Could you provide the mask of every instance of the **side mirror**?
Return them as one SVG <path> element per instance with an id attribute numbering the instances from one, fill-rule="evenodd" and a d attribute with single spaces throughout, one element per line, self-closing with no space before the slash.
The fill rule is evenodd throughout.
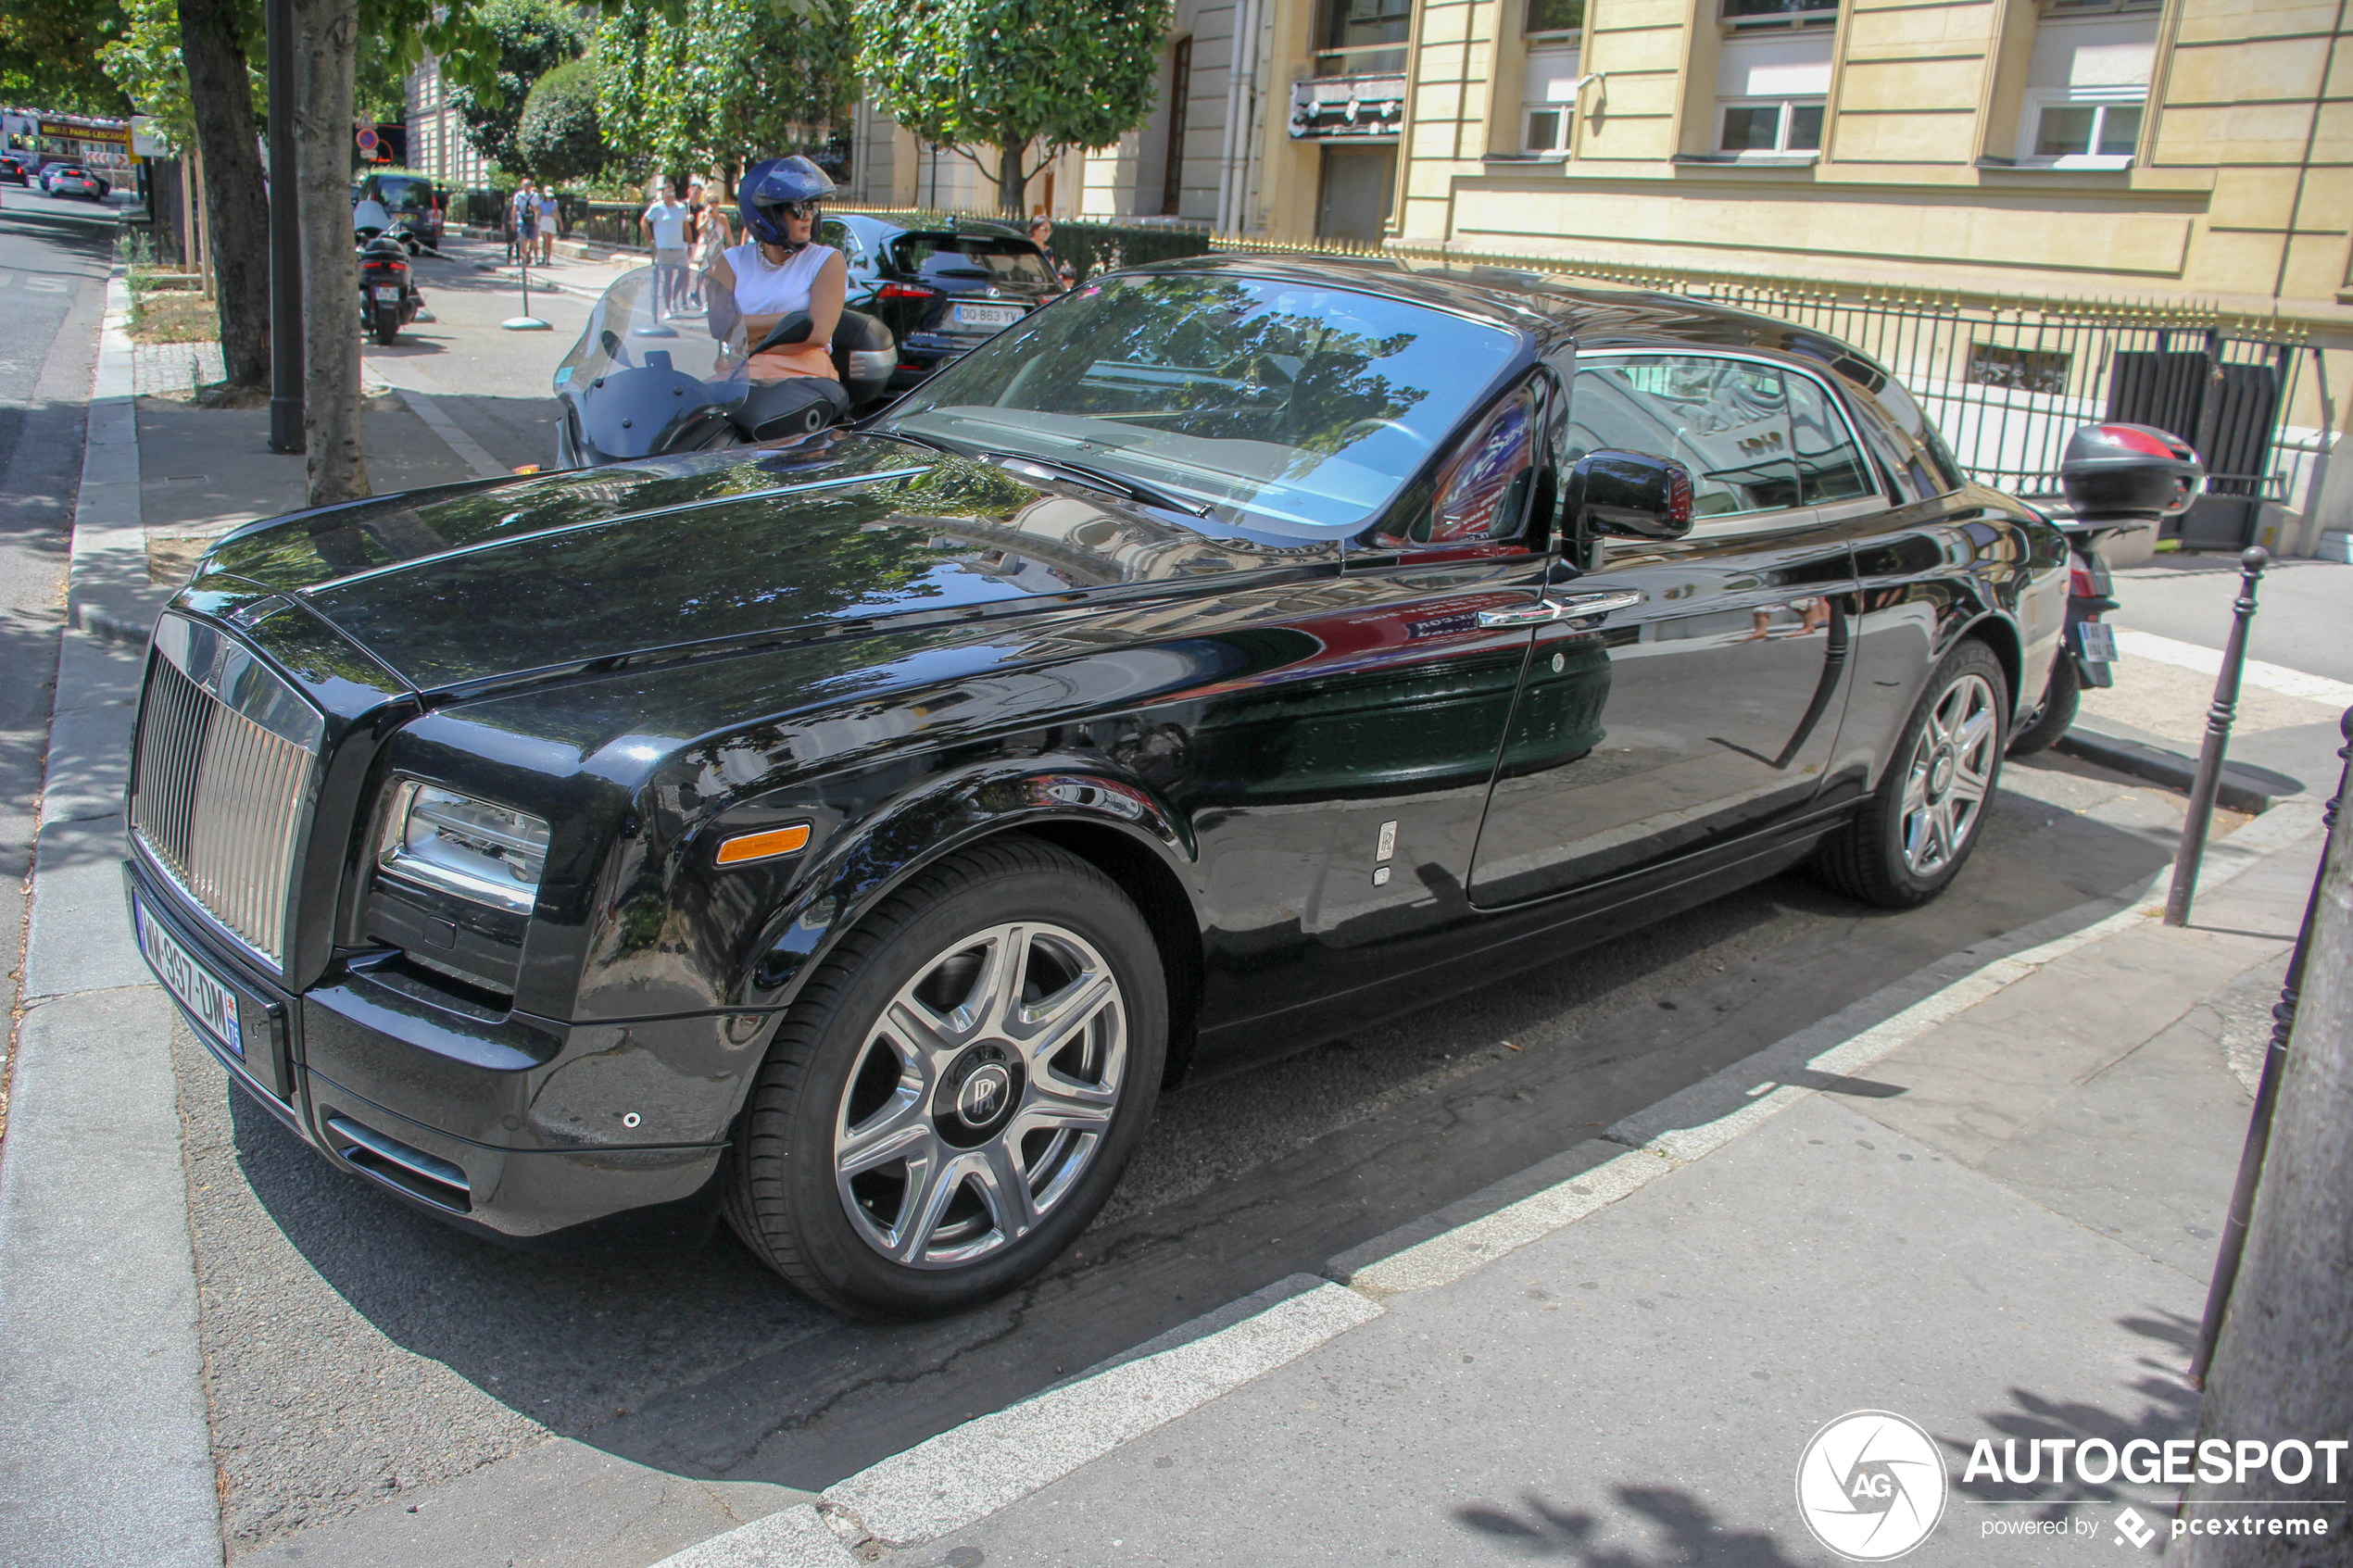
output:
<path id="1" fill-rule="evenodd" d="M 1691 473 L 1682 464 L 1667 458 L 1604 449 L 1581 458 L 1570 471 L 1566 500 L 1568 524 L 1578 536 L 1612 536 L 1660 540 L 1679 538 L 1688 533 L 1692 522 L 1693 487 Z"/>

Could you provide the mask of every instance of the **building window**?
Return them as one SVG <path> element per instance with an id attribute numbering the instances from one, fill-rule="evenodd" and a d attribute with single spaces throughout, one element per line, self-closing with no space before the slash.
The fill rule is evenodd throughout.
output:
<path id="1" fill-rule="evenodd" d="M 1792 155 L 1819 152 L 1825 105 L 1821 100 L 1790 100 L 1725 104 L 1718 150 L 1733 154 Z"/>
<path id="2" fill-rule="evenodd" d="M 1522 114 L 1524 152 L 1540 155 L 1567 152 L 1574 127 L 1586 0 L 1527 0 L 1524 17 L 1526 44 Z"/>
<path id="3" fill-rule="evenodd" d="M 1742 31 L 1756 29 L 1830 25 L 1836 20 L 1838 0 L 1723 0 L 1721 17 L 1726 27 Z"/>
<path id="4" fill-rule="evenodd" d="M 1826 99 L 1831 82 L 1832 40 L 1826 32 L 1794 36 L 1784 33 L 1725 39 L 1718 55 L 1717 150 L 1720 153 L 1762 159 L 1818 154 L 1821 148 Z"/>
<path id="5" fill-rule="evenodd" d="M 1566 150 L 1566 114 L 1561 108 L 1540 108 L 1528 110 L 1526 122 L 1525 151 L 1538 154 Z"/>
<path id="6" fill-rule="evenodd" d="M 2122 6 L 2101 3 L 2062 6 L 2053 0 L 2038 22 L 2024 90 L 2017 157 L 2023 164 L 2062 168 L 2123 168 L 2130 164 L 2141 138 L 2156 44 L 2157 11 L 2153 6 Z"/>
<path id="7" fill-rule="evenodd" d="M 1319 51 L 1315 57 L 1315 75 L 1322 77 L 1402 71 L 1406 67 L 1405 44 L 1410 35 L 1411 0 L 1322 0 L 1317 33 Z"/>
<path id="8" fill-rule="evenodd" d="M 1585 0 L 1528 0 L 1525 15 L 1524 33 L 1532 39 L 1552 35 L 1576 36 L 1581 34 L 1585 18 Z"/>

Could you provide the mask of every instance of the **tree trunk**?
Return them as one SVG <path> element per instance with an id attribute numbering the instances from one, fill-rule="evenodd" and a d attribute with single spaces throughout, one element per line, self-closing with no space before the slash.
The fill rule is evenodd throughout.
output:
<path id="1" fill-rule="evenodd" d="M 296 90 L 296 119 L 305 330 L 305 414 L 308 500 L 315 507 L 370 495 L 360 440 L 360 325 L 349 190 L 353 142 L 358 0 L 293 0 Z"/>
<path id="2" fill-rule="evenodd" d="M 2200 1412 L 2199 1438 L 2312 1443 L 2353 1435 L 2353 1119 L 2346 1110 L 2353 1102 L 2353 801 L 2347 801 L 2325 853 L 2305 976 L 2241 1267 L 2219 1340 Z M 2343 1499 L 2353 1484 L 2353 1455 L 2340 1446 L 2331 1457 L 2316 1453 L 2302 1484 L 2282 1483 L 2265 1467 L 2244 1485 L 2197 1483 L 2188 1492 L 2184 1517 L 2191 1520 L 2253 1514 L 2327 1521 L 2328 1537 L 2237 1534 L 2182 1537 L 2188 1564 L 2236 1568 L 2287 1568 L 2346 1560 L 2343 1534 L 2353 1523 Z"/>
<path id="3" fill-rule="evenodd" d="M 1027 145 L 1026 139 L 1006 141 L 1000 144 L 1000 164 L 999 182 L 1000 210 L 1005 214 L 1016 218 L 1025 216 L 1026 179 L 1023 163 Z"/>
<path id="4" fill-rule="evenodd" d="M 179 18 L 202 177 L 207 262 L 215 286 L 227 383 L 234 387 L 267 388 L 270 375 L 270 326 L 268 210 L 245 43 L 233 0 L 181 0 Z"/>

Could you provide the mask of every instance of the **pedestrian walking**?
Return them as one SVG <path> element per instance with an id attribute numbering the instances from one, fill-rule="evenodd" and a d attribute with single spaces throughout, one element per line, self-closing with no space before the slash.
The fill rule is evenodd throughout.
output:
<path id="1" fill-rule="evenodd" d="M 552 245 L 560 225 L 560 208 L 554 191 L 550 187 L 542 189 L 539 197 L 539 229 L 541 251 L 540 260 L 543 267 L 552 265 Z"/>
<path id="2" fill-rule="evenodd" d="M 656 185 L 657 197 L 641 216 L 641 229 L 652 251 L 656 269 L 657 309 L 684 309 L 687 267 L 686 231 L 689 210 L 675 199 L 674 189 L 665 178 Z"/>
<path id="3" fill-rule="evenodd" d="M 527 178 L 522 181 L 511 204 L 516 246 L 521 262 L 527 267 L 535 259 L 540 215 L 540 209 L 533 182 Z"/>
<path id="4" fill-rule="evenodd" d="M 715 182 L 702 185 L 701 204 L 697 214 L 692 260 L 694 295 L 698 308 L 708 308 L 708 282 L 710 271 L 733 241 L 730 223 L 721 201 L 722 187 Z"/>

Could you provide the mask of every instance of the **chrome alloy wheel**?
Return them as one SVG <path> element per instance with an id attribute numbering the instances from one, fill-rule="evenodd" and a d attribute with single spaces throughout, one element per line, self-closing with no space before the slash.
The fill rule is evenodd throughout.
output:
<path id="1" fill-rule="evenodd" d="M 1948 865 L 1967 844 L 1981 815 L 1998 758 L 1999 725 L 1994 690 L 1982 675 L 1967 672 L 1944 691 L 1930 713 L 1909 760 L 1901 813 L 1903 852 L 1906 868 L 1916 876 L 1931 877 Z"/>
<path id="2" fill-rule="evenodd" d="M 1065 1197 L 1096 1154 L 1118 1104 L 1128 1047 L 1126 1002 L 1109 962 L 1086 939 L 1057 924 L 1026 922 L 990 926 L 934 955 L 885 1007 L 858 1054 L 837 1111 L 833 1155 L 837 1190 L 854 1229 L 871 1248 L 901 1265 L 939 1270 L 969 1263 L 1021 1240 Z"/>

